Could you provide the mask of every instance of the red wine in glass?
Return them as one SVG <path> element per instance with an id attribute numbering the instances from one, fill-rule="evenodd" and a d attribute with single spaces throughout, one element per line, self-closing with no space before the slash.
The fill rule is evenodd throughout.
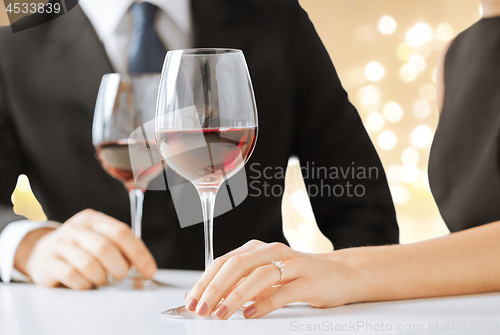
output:
<path id="1" fill-rule="evenodd" d="M 187 130 L 169 130 L 160 133 L 158 137 L 160 150 L 170 168 L 187 180 L 202 185 L 219 184 L 236 173 L 246 162 L 251 155 L 255 146 L 257 131 L 256 126 L 246 128 L 206 128 Z"/>
<path id="2" fill-rule="evenodd" d="M 156 100 L 158 93 L 160 74 L 150 73 L 138 73 L 128 74 L 110 73 L 103 76 L 100 84 L 95 107 L 92 131 L 92 142 L 96 150 L 96 156 L 104 170 L 112 177 L 120 181 L 128 191 L 130 200 L 131 220 L 131 228 L 136 238 L 141 240 L 141 234 L 144 193 L 150 182 L 162 172 L 164 165 L 151 132 L 156 109 Z M 110 285 L 124 290 L 133 289 L 152 289 L 159 286 L 155 281 L 144 277 L 132 266 L 125 278 L 115 283 L 111 282 Z"/>
<path id="3" fill-rule="evenodd" d="M 103 142 L 96 147 L 97 156 L 104 170 L 113 177 L 121 181 L 129 191 L 132 189 L 139 188 L 143 191 L 145 191 L 150 181 L 157 177 L 162 170 L 161 162 L 155 163 L 150 152 L 150 147 L 156 148 L 156 141 L 146 141 L 142 142 L 138 141 L 123 140 L 121 141 L 107 141 Z M 134 159 L 131 161 L 130 155 L 133 155 Z"/>
<path id="4" fill-rule="evenodd" d="M 182 177 L 190 181 L 199 194 L 203 215 L 205 258 L 205 269 L 213 262 L 213 223 L 216 195 L 221 185 L 244 167 L 252 153 L 256 143 L 258 128 L 257 110 L 251 80 L 242 50 L 229 49 L 205 48 L 201 49 L 174 50 L 167 52 L 159 86 L 155 122 L 155 138 L 162 157 L 172 170 Z M 161 312 L 163 318 L 198 318 L 198 315 L 182 306 Z M 184 206 L 193 206 L 186 202 Z"/>

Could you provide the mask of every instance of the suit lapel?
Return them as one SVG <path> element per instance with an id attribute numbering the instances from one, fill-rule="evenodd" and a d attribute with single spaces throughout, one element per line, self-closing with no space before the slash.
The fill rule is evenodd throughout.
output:
<path id="1" fill-rule="evenodd" d="M 105 50 L 94 29 L 80 7 L 78 5 L 66 14 L 52 21 L 48 41 L 53 49 L 49 52 L 50 56 L 47 61 L 48 73 L 52 74 L 51 80 L 59 82 L 67 94 L 71 96 L 82 106 L 85 113 L 92 119 L 94 112 L 94 107 L 100 82 L 103 75 L 114 71 Z"/>

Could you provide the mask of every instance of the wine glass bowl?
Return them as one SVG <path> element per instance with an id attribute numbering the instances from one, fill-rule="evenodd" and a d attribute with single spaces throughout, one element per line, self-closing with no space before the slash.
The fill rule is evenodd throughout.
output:
<path id="1" fill-rule="evenodd" d="M 187 180 L 191 181 L 197 188 L 218 188 L 223 181 L 231 177 L 243 167 L 253 150 L 257 136 L 257 128 L 218 128 L 179 130 L 168 130 L 161 133 L 157 142 L 160 146 L 163 157 L 170 167 L 173 170 Z"/>
<path id="2" fill-rule="evenodd" d="M 221 185 L 229 178 L 242 169 L 252 154 L 256 144 L 258 129 L 257 110 L 251 81 L 245 59 L 241 50 L 231 49 L 189 49 L 169 51 L 166 56 L 160 81 L 155 122 L 156 143 L 164 160 L 173 171 L 194 185 L 200 196 L 204 221 L 205 243 L 205 268 L 209 266 L 213 259 L 213 217 L 216 194 Z M 187 311 L 183 306 L 161 313 L 165 317 L 178 317 L 193 318 L 195 314 Z"/>
<path id="3" fill-rule="evenodd" d="M 131 205 L 131 226 L 137 238 L 141 238 L 141 224 L 144 193 L 151 181 L 161 174 L 163 167 L 163 163 L 154 138 L 154 121 L 160 74 L 133 74 L 127 75 L 114 73 L 103 75 L 96 103 L 93 124 L 92 136 L 97 158 L 104 170 L 112 177 L 122 182 L 129 193 Z M 133 267 L 124 280 L 115 286 L 125 289 L 147 289 L 157 287 L 154 281 L 143 278 Z"/>
<path id="4" fill-rule="evenodd" d="M 96 153 L 99 161 L 106 172 L 116 179 L 122 182 L 128 191 L 138 188 L 144 192 L 147 188 L 149 183 L 161 173 L 162 167 L 160 162 L 151 165 L 149 157 L 150 146 L 156 146 L 155 142 L 142 142 L 129 139 L 123 139 L 121 140 L 105 141 L 96 146 Z M 130 157 L 135 157 L 133 166 Z"/>

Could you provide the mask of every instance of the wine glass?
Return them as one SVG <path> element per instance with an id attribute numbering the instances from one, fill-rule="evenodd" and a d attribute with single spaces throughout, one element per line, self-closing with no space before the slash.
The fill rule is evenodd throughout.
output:
<path id="1" fill-rule="evenodd" d="M 205 253 L 205 269 L 213 260 L 213 219 L 216 194 L 222 183 L 242 169 L 252 153 L 256 144 L 258 123 L 256 105 L 252 86 L 245 59 L 242 51 L 231 49 L 191 49 L 168 51 L 164 64 L 160 82 L 155 123 L 156 142 L 163 158 L 170 168 L 179 175 L 193 184 L 200 196 L 204 223 Z M 197 314 L 187 311 L 183 306 L 162 312 L 163 317 L 197 318 Z"/>
<path id="2" fill-rule="evenodd" d="M 150 182 L 158 176 L 163 170 L 163 163 L 154 139 L 154 120 L 156 103 L 160 74 L 134 74 L 126 75 L 114 73 L 104 75 L 101 82 L 96 103 L 93 124 L 93 142 L 98 160 L 105 171 L 110 175 L 123 183 L 129 193 L 131 208 L 131 227 L 137 239 L 141 239 L 141 224 L 144 194 Z M 123 289 L 150 289 L 158 286 L 154 281 L 143 278 L 133 266 L 123 281 L 115 285 Z"/>

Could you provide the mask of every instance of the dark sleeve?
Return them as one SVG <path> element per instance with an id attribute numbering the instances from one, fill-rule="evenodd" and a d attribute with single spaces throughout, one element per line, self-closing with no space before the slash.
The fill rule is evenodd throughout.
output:
<path id="1" fill-rule="evenodd" d="M 342 87 L 336 71 L 328 54 L 307 14 L 297 3 L 296 29 L 292 35 L 294 45 L 297 92 L 296 114 L 298 120 L 293 152 L 299 157 L 304 178 L 318 226 L 326 237 L 330 239 L 336 249 L 354 246 L 373 245 L 398 243 L 399 233 L 393 204 L 382 164 L 355 108 L 349 101 L 347 94 Z"/>
<path id="2" fill-rule="evenodd" d="M 13 206 L 11 200 L 11 195 L 16 185 L 18 176 L 22 173 L 21 166 L 21 152 L 17 141 L 16 134 L 13 122 L 9 116 L 9 112 L 7 100 L 7 80 L 4 76 L 2 58 L 0 54 L 0 232 L 4 229 L 7 224 L 16 220 L 25 219 L 25 217 L 16 215 L 13 211 Z M 4 33 L 11 33 L 3 28 L 0 32 L 0 50 L 8 50 L 8 46 L 4 46 L 4 42 L 2 39 Z"/>

